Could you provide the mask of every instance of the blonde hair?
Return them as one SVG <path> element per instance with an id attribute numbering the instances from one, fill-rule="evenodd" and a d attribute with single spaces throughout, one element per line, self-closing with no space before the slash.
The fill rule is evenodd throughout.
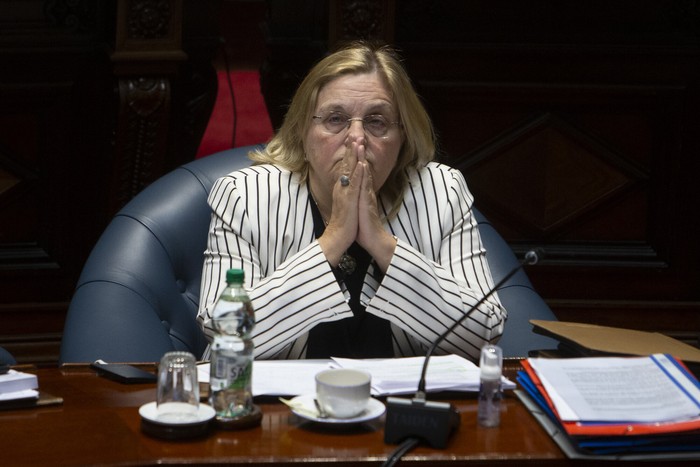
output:
<path id="1" fill-rule="evenodd" d="M 408 183 L 408 169 L 417 169 L 435 158 L 436 140 L 433 125 L 408 76 L 395 50 L 386 45 L 375 45 L 364 42 L 354 42 L 324 58 L 313 67 L 298 88 L 290 104 L 282 125 L 266 147 L 249 155 L 255 163 L 272 163 L 301 174 L 303 181 L 308 177 L 308 163 L 305 156 L 304 139 L 310 126 L 320 90 L 331 81 L 343 75 L 368 73 L 377 71 L 384 81 L 396 106 L 404 138 L 395 166 L 380 191 L 380 196 L 390 203 L 391 208 L 388 217 L 394 217 L 402 201 L 401 196 Z"/>

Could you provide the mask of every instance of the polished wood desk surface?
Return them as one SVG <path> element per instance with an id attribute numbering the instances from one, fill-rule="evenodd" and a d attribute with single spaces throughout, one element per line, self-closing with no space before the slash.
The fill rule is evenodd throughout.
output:
<path id="1" fill-rule="evenodd" d="M 156 399 L 155 384 L 124 385 L 99 376 L 86 365 L 59 368 L 23 370 L 38 374 L 40 391 L 64 398 L 63 404 L 0 412 L 0 465 L 154 465 L 158 464 L 295 465 L 310 463 L 317 465 L 380 465 L 397 447 L 383 443 L 383 418 L 354 427 L 330 427 L 305 421 L 296 416 L 284 405 L 272 399 L 257 401 L 263 412 L 262 426 L 242 431 L 212 430 L 207 437 L 193 440 L 167 441 L 149 437 L 141 431 L 138 407 Z M 514 395 L 507 391 L 499 428 L 478 428 L 476 421 L 476 400 L 472 397 L 451 400 L 461 412 L 461 426 L 452 436 L 446 449 L 440 451 L 421 445 L 403 457 L 402 464 L 449 465 L 584 465 L 568 459 Z"/>

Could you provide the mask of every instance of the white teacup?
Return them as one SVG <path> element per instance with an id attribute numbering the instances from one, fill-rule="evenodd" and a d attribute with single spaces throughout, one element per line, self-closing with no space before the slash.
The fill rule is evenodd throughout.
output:
<path id="1" fill-rule="evenodd" d="M 364 371 L 352 369 L 330 369 L 319 372 L 315 377 L 316 383 L 316 397 L 322 409 L 333 418 L 351 418 L 360 415 L 366 408 L 370 398 L 371 375 Z"/>

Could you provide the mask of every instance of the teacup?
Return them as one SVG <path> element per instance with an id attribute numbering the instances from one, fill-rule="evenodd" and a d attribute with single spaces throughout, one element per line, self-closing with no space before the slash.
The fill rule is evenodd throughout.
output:
<path id="1" fill-rule="evenodd" d="M 361 414 L 366 408 L 370 398 L 371 375 L 364 371 L 353 369 L 329 369 L 317 373 L 315 377 L 316 383 L 316 395 L 318 403 L 326 414 L 334 418 L 346 419 L 355 417 Z"/>

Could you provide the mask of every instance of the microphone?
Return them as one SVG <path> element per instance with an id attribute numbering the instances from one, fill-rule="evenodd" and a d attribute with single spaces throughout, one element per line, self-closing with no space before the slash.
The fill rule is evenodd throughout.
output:
<path id="1" fill-rule="evenodd" d="M 451 403 L 426 401 L 426 375 L 429 359 L 432 354 L 439 344 L 463 322 L 469 315 L 481 305 L 525 265 L 533 265 L 539 262 L 543 256 L 543 251 L 539 249 L 533 249 L 526 252 L 522 261 L 513 268 L 474 305 L 437 338 L 427 350 L 416 394 L 412 399 L 392 397 L 387 397 L 387 405 L 384 442 L 390 444 L 397 444 L 408 438 L 417 438 L 427 443 L 434 448 L 445 448 L 450 435 L 460 424 L 460 414 Z"/>

